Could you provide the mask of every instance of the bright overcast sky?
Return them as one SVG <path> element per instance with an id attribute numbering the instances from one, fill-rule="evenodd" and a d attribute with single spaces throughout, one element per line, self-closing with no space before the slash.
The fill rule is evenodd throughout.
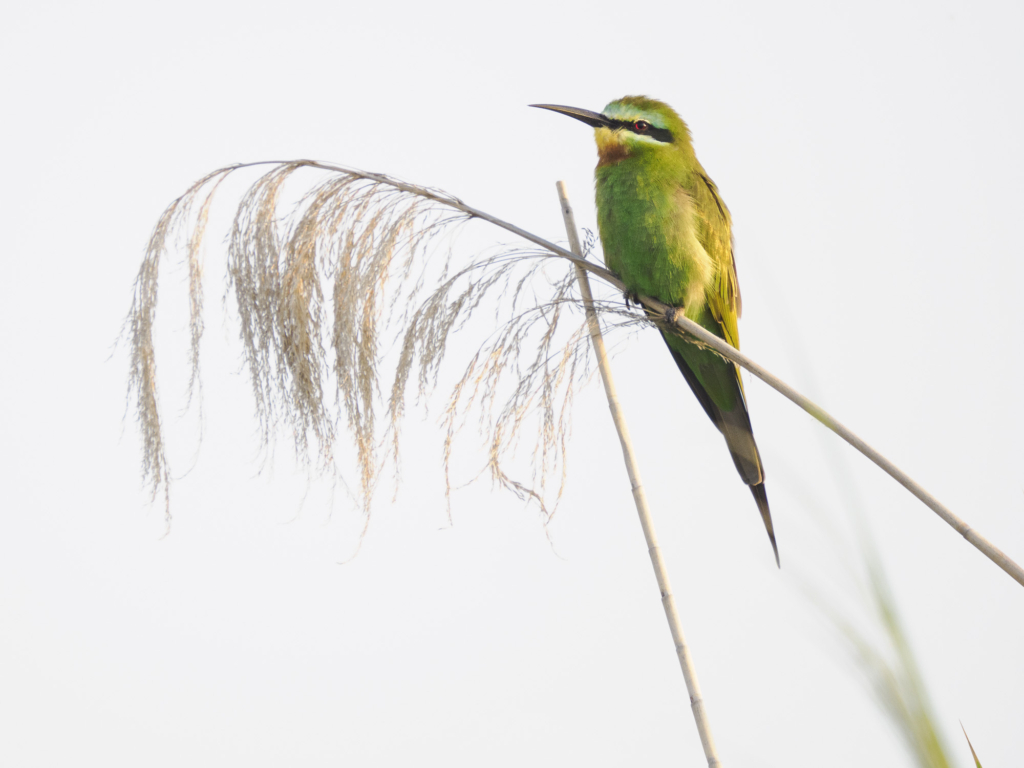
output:
<path id="1" fill-rule="evenodd" d="M 206 172 L 239 161 L 311 158 L 345 163 L 443 189 L 549 239 L 564 237 L 553 183 L 566 179 L 582 226 L 593 228 L 591 132 L 580 123 L 525 106 L 547 101 L 598 110 L 618 96 L 641 93 L 668 100 L 690 124 L 698 155 L 732 211 L 744 307 L 743 351 L 824 405 L 1020 563 L 1024 561 L 1024 450 L 1021 445 L 1024 245 L 1024 5 L 1007 2 L 851 3 L 547 3 L 231 3 L 14 3 L 0 28 L 4 171 L 0 205 L 5 240 L 0 299 L 0 472 L 5 490 L 0 523 L 0 764 L 14 766 L 701 765 L 703 760 L 603 395 L 593 383 L 577 398 L 567 491 L 547 537 L 536 510 L 483 481 L 454 493 L 450 525 L 443 495 L 439 409 L 414 412 L 406 433 L 404 482 L 394 503 L 383 493 L 357 558 L 359 512 L 317 483 L 307 487 L 288 462 L 287 436 L 264 471 L 233 315 L 223 311 L 223 228 L 206 242 L 205 437 L 197 453 L 195 418 L 181 419 L 186 349 L 180 253 L 165 262 L 158 364 L 175 481 L 171 533 L 139 482 L 139 433 L 123 416 L 127 355 L 114 347 L 148 235 L 164 207 Z M 653 331 L 616 337 L 614 367 L 720 753 L 728 766 L 909 766 L 910 759 L 805 588 L 824 590 L 843 615 L 859 616 L 855 587 L 841 563 L 855 558 L 848 515 L 864 514 L 874 532 L 948 742 L 961 767 L 971 764 L 957 722 L 963 721 L 985 767 L 1017 765 L 1024 750 L 1024 590 L 894 482 L 758 380 L 745 384 L 764 462 L 783 566 L 777 571 L 758 515 L 723 446 Z M 477 226 L 468 242 L 510 243 L 512 236 Z M 243 189 L 226 185 L 215 225 Z M 478 467 L 469 438 L 461 467 Z"/>

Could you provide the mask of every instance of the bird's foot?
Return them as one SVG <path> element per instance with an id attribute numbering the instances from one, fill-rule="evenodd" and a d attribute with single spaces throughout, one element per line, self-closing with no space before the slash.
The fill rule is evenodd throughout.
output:
<path id="1" fill-rule="evenodd" d="M 634 304 L 639 307 L 642 306 L 637 292 L 633 291 L 627 291 L 623 294 L 627 310 L 631 309 L 631 305 Z"/>

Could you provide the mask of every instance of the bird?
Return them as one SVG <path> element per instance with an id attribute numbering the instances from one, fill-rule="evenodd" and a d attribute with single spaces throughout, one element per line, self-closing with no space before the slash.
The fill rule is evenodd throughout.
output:
<path id="1" fill-rule="evenodd" d="M 688 125 L 667 103 L 643 96 L 626 96 L 610 103 L 600 112 L 554 104 L 529 105 L 573 117 L 593 128 L 598 151 L 595 184 L 598 229 L 607 267 L 618 275 L 626 287 L 626 301 L 645 295 L 682 310 L 683 315 L 739 349 L 738 321 L 743 309 L 733 250 L 730 214 L 717 188 L 696 157 Z M 738 366 L 712 351 L 689 342 L 667 329 L 661 332 L 676 365 L 709 418 L 723 435 L 738 473 L 752 493 L 771 542 L 777 566 L 781 567 L 765 485 L 764 467 L 753 434 Z"/>

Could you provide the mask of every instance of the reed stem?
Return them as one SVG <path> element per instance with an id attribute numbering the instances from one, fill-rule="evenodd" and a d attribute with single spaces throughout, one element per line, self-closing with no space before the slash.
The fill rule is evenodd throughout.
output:
<path id="1" fill-rule="evenodd" d="M 723 764 L 718 757 L 701 691 L 673 597 L 666 566 L 661 553 L 627 425 L 618 397 L 594 304 L 586 269 L 577 262 L 576 273 L 585 308 L 588 327 L 614 424 L 619 437 L 635 503 L 660 591 L 662 602 L 686 685 L 694 718 L 709 768 L 720 768 Z M 560 181 L 556 184 L 571 252 L 582 261 L 583 257 L 573 212 L 567 196 L 565 182 Z"/>

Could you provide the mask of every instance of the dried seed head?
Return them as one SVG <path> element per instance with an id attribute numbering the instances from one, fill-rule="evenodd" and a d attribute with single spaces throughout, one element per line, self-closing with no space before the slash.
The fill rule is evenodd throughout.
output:
<path id="1" fill-rule="evenodd" d="M 336 472 L 333 447 L 341 424 L 355 444 L 361 502 L 367 515 L 378 480 L 388 463 L 398 475 L 400 431 L 412 379 L 417 397 L 425 401 L 437 385 L 451 338 L 484 308 L 495 313 L 494 327 L 453 385 L 444 410 L 443 460 L 448 493 L 454 438 L 475 412 L 488 449 L 485 468 L 497 484 L 537 503 L 548 520 L 563 492 L 573 394 L 589 373 L 589 348 L 570 264 L 546 251 L 498 250 L 458 264 L 444 241 L 449 231 L 474 217 L 457 198 L 376 175 L 305 161 L 276 164 L 245 191 L 235 213 L 228 243 L 229 287 L 238 307 L 243 355 L 249 372 L 264 446 L 269 446 L 282 426 L 293 434 L 295 451 L 312 473 Z M 199 349 L 203 329 L 202 272 L 198 256 L 214 195 L 225 178 L 243 166 L 231 166 L 205 176 L 168 207 L 154 229 L 135 286 L 135 296 L 124 330 L 130 341 L 129 406 L 133 402 L 143 439 L 143 476 L 155 495 L 163 488 L 168 509 L 169 470 L 159 416 L 153 337 L 159 261 L 166 254 L 168 237 L 192 223 L 184 255 L 188 263 L 192 370 L 188 393 L 200 392 Z M 528 477 L 517 478 L 509 466 L 527 427 L 534 429 Z M 286 203 L 288 182 L 299 170 L 319 176 L 298 202 Z M 638 316 L 606 308 L 605 317 L 635 325 Z M 398 356 L 383 354 L 393 343 Z"/>

